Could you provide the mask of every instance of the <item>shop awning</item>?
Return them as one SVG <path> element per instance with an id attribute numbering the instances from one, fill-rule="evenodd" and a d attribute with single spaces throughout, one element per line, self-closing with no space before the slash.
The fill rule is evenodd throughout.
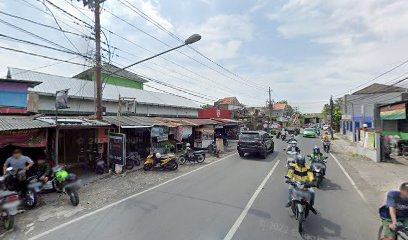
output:
<path id="1" fill-rule="evenodd" d="M 187 122 L 195 125 L 196 126 L 213 125 L 221 125 L 220 122 L 210 119 L 200 118 L 196 119 L 188 118 L 182 118 L 181 120 L 185 122 Z"/>
<path id="2" fill-rule="evenodd" d="M 46 128 L 51 127 L 52 127 L 52 125 L 32 118 L 30 117 L 15 117 L 4 116 L 0 117 L 0 131 L 22 130 Z"/>
<path id="3" fill-rule="evenodd" d="M 216 118 L 212 119 L 218 122 L 222 123 L 222 125 L 229 126 L 235 126 L 240 124 L 241 122 L 242 121 L 231 119 L 227 119 Z"/>
<path id="4" fill-rule="evenodd" d="M 117 126 L 121 126 L 121 128 L 150 128 L 154 126 L 162 126 L 171 127 L 170 125 L 158 120 L 159 119 L 149 117 L 129 116 L 105 116 L 104 115 L 103 120 L 108 123 Z"/>
<path id="5" fill-rule="evenodd" d="M 182 118 L 156 118 L 157 120 L 170 126 L 171 127 L 188 126 L 197 126 L 197 125 L 191 122 L 183 120 Z"/>

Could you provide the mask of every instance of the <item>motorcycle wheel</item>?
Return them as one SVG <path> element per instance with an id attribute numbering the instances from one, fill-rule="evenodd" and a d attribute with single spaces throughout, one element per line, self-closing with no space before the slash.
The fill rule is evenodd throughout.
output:
<path id="1" fill-rule="evenodd" d="M 68 193 L 68 194 L 70 198 L 70 200 L 73 206 L 77 206 L 79 203 L 79 195 L 77 190 L 71 190 L 66 192 Z"/>
<path id="2" fill-rule="evenodd" d="M 31 189 L 28 189 L 25 195 L 25 203 L 26 207 L 31 208 L 32 208 L 36 207 L 38 200 L 38 193 L 35 191 Z"/>
<path id="3" fill-rule="evenodd" d="M 13 228 L 14 227 L 15 219 L 15 215 L 11 215 L 7 214 L 4 219 L 3 224 L 4 228 L 7 230 L 9 230 Z"/>
<path id="4" fill-rule="evenodd" d="M 153 165 L 154 164 L 147 163 L 149 164 L 144 164 L 143 169 L 146 171 L 148 171 L 152 169 Z"/>
<path id="5" fill-rule="evenodd" d="M 61 193 L 63 191 L 62 186 L 61 187 L 59 183 L 58 185 L 55 181 L 56 180 L 52 181 L 52 186 L 55 191 L 59 193 Z"/>
<path id="6" fill-rule="evenodd" d="M 300 213 L 298 217 L 298 232 L 301 233 L 303 232 L 303 228 L 304 214 L 302 213 Z"/>
<path id="7" fill-rule="evenodd" d="M 322 181 L 322 177 L 318 177 L 316 180 L 316 187 L 319 189 L 321 185 Z"/>
<path id="8" fill-rule="evenodd" d="M 178 160 L 180 164 L 180 165 L 184 165 L 186 162 L 186 158 L 182 156 L 178 158 Z"/>
<path id="9" fill-rule="evenodd" d="M 125 169 L 128 170 L 132 170 L 134 168 L 135 164 L 133 160 L 128 160 L 130 161 L 126 161 Z"/>
<path id="10" fill-rule="evenodd" d="M 175 161 L 174 160 L 170 161 L 167 165 L 166 163 L 166 169 L 171 170 L 177 170 L 178 166 L 178 163 Z"/>
<path id="11" fill-rule="evenodd" d="M 200 163 L 204 162 L 204 157 L 202 155 L 198 155 L 200 156 L 197 156 L 197 162 Z"/>
<path id="12" fill-rule="evenodd" d="M 137 159 L 134 161 L 136 166 L 140 166 L 141 162 L 140 159 Z"/>
<path id="13" fill-rule="evenodd" d="M 241 152 L 238 152 L 240 157 L 242 157 L 240 158 L 244 157 L 245 153 Z"/>

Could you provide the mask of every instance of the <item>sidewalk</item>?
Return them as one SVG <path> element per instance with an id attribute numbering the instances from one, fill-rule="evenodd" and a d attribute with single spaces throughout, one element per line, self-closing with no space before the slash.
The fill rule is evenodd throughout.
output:
<path id="1" fill-rule="evenodd" d="M 408 181 L 408 160 L 401 158 L 395 159 L 385 162 L 381 162 L 377 163 L 366 157 L 356 154 L 356 149 L 355 144 L 346 139 L 345 136 L 337 134 L 336 136 L 337 140 L 334 140 L 332 146 L 332 152 L 349 173 L 371 205 L 376 209 L 384 203 L 386 194 L 388 191 L 398 189 L 400 184 L 403 182 Z"/>

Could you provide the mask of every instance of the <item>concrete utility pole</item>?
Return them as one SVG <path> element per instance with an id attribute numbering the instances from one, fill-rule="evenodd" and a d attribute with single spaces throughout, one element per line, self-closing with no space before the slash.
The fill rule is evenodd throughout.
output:
<path id="1" fill-rule="evenodd" d="M 272 121 L 272 106 L 271 93 L 271 89 L 269 86 L 269 118 L 268 127 L 268 131 L 270 130 L 270 126 Z"/>
<path id="2" fill-rule="evenodd" d="M 101 45 L 100 34 L 101 30 L 100 21 L 100 2 L 99 0 L 95 0 L 94 17 L 95 15 L 95 36 L 96 56 L 95 77 L 96 100 L 96 117 L 98 120 L 102 120 L 102 95 L 101 62 Z"/>
<path id="3" fill-rule="evenodd" d="M 331 138 L 333 141 L 334 137 L 334 133 L 333 128 L 334 124 L 333 126 L 334 120 L 334 109 L 333 98 L 331 95 L 330 102 L 330 122 Z"/>

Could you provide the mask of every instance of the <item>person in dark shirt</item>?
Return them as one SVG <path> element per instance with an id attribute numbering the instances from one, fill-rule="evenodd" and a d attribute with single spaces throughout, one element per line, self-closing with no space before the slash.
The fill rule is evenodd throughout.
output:
<path id="1" fill-rule="evenodd" d="M 39 158 L 35 167 L 35 173 L 39 180 L 45 183 L 49 180 L 49 178 L 51 175 L 51 168 L 50 164 L 46 162 L 45 158 Z"/>
<path id="2" fill-rule="evenodd" d="M 400 191 L 390 191 L 387 196 L 386 204 L 380 208 L 379 213 L 383 223 L 384 229 L 384 236 L 383 240 L 394 240 L 394 235 L 392 232 L 395 228 L 398 222 L 402 223 L 405 227 L 408 227 L 408 182 L 404 182 L 400 187 Z"/>

